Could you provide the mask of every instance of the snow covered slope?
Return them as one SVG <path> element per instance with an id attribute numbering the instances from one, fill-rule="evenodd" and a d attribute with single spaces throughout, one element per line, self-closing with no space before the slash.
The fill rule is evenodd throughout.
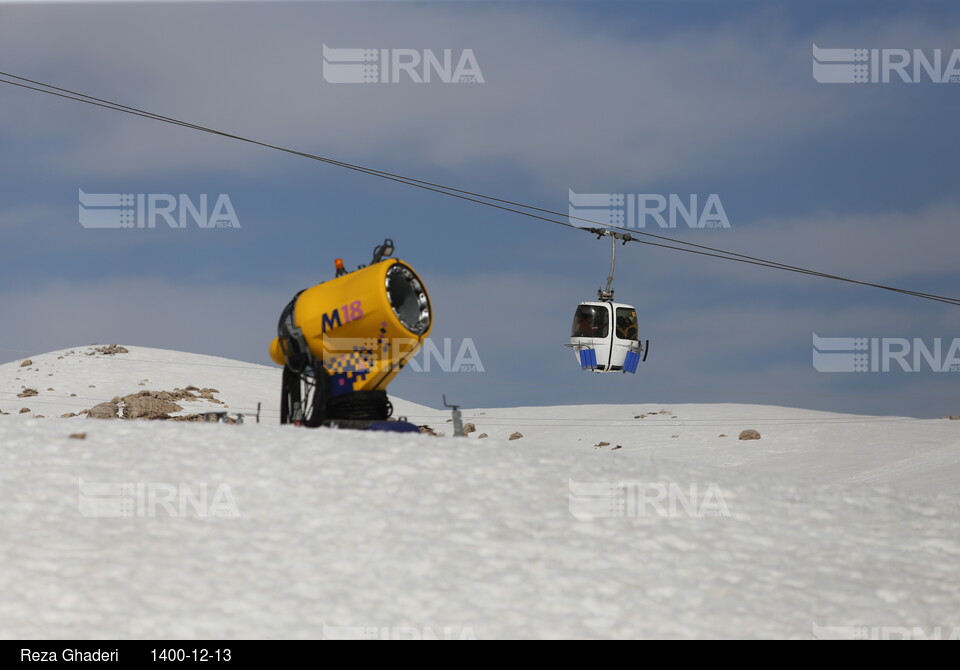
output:
<path id="1" fill-rule="evenodd" d="M 262 401 L 264 412 L 275 417 L 279 415 L 279 394 L 280 370 L 216 357 L 191 354 L 141 347 L 123 347 L 128 353 L 103 354 L 97 350 L 103 347 L 91 346 L 54 352 L 0 365 L 0 411 L 17 413 L 25 407 L 32 411 L 24 417 L 37 414 L 47 417 L 79 412 L 96 404 L 144 390 L 167 391 L 190 386 L 215 388 L 221 392 L 218 396 L 230 412 L 256 412 L 257 403 Z M 224 410 L 223 406 L 201 402 L 189 404 L 184 411 Z M 38 391 L 37 396 L 17 397 L 28 389 Z"/>
<path id="2" fill-rule="evenodd" d="M 960 625 L 960 499 L 960 421 L 864 417 L 745 405 L 643 405 L 489 409 L 466 412 L 478 431 L 465 439 L 451 439 L 447 413 L 397 401 L 398 413 L 448 433 L 445 437 L 299 429 L 267 423 L 236 425 L 32 418 L 71 411 L 144 388 L 215 387 L 231 411 L 248 411 L 259 402 L 276 417 L 277 370 L 222 359 L 129 347 L 129 354 L 86 356 L 87 348 L 32 357 L 32 369 L 0 365 L 0 409 L 33 411 L 0 418 L 0 637 L 310 638 L 331 637 L 851 637 L 887 630 L 948 638 Z M 742 429 L 757 429 L 761 440 L 738 441 Z M 17 399 L 23 385 L 41 394 Z"/>
<path id="3" fill-rule="evenodd" d="M 929 493 L 960 494 L 960 421 L 931 420 L 886 416 L 857 416 L 772 406 L 729 404 L 695 405 L 636 405 L 508 408 L 464 411 L 464 420 L 495 437 L 506 437 L 515 430 L 545 443 L 594 445 L 604 441 L 611 443 L 603 450 L 621 446 L 626 453 L 749 471 L 758 477 L 781 476 L 813 483 L 844 484 L 877 483 Z M 749 429 L 757 430 L 763 438 L 758 441 L 739 441 L 740 432 Z"/>
<path id="4" fill-rule="evenodd" d="M 217 389 L 222 405 L 205 402 L 187 403 L 180 414 L 226 410 L 232 413 L 256 414 L 258 402 L 264 421 L 279 421 L 280 368 L 253 364 L 217 357 L 141 347 L 123 346 L 127 353 L 103 354 L 101 346 L 91 346 L 52 352 L 0 365 L 0 410 L 17 415 L 24 408 L 31 410 L 22 417 L 56 417 L 90 408 L 99 403 L 145 390 L 166 391 L 190 386 Z M 423 412 L 425 408 L 399 399 L 394 404 L 397 412 Z M 37 396 L 17 397 L 28 389 L 37 391 Z"/>

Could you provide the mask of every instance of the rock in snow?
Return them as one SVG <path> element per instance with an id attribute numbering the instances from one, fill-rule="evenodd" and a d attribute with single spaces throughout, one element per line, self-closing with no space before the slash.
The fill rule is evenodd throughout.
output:
<path id="1" fill-rule="evenodd" d="M 102 419 L 114 419 L 118 418 L 119 408 L 118 404 L 111 402 L 99 403 L 87 412 L 87 418 Z"/>

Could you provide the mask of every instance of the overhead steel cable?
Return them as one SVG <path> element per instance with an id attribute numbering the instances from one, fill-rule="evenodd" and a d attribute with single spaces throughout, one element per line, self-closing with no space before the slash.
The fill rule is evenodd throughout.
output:
<path id="1" fill-rule="evenodd" d="M 584 218 L 566 215 L 557 211 L 385 171 L 293 149 L 199 125 L 31 79 L 0 71 L 0 75 L 18 80 L 0 79 L 3 83 L 92 105 L 232 139 L 302 157 L 449 196 L 578 230 L 594 233 L 592 229 L 572 224 L 571 219 L 613 230 L 625 231 L 631 234 L 623 242 L 631 241 L 651 246 L 738 262 L 875 288 L 942 303 L 960 306 L 960 299 L 854 279 L 677 239 L 662 235 L 626 228 Z M 662 242 L 652 242 L 638 237 L 657 239 Z M 550 217 L 562 217 L 565 221 Z"/>

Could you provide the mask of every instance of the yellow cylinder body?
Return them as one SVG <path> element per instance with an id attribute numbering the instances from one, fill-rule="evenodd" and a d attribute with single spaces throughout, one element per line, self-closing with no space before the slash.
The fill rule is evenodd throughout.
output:
<path id="1" fill-rule="evenodd" d="M 308 347 L 330 376 L 333 396 L 349 392 L 383 390 L 418 349 L 432 328 L 432 309 L 425 288 L 413 269 L 398 259 L 388 259 L 305 290 L 297 298 L 294 309 L 294 322 L 301 330 Z M 274 339 L 270 346 L 270 356 L 278 364 L 285 365 L 285 356 L 279 339 Z"/>

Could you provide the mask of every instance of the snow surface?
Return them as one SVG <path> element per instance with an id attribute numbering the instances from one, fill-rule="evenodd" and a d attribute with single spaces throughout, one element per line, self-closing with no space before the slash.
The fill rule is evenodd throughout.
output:
<path id="1" fill-rule="evenodd" d="M 884 629 L 945 638 L 960 631 L 960 421 L 856 416 L 752 405 L 642 405 L 505 408 L 464 411 L 479 430 L 466 439 L 452 439 L 448 413 L 394 399 L 397 413 L 446 433 L 445 438 L 276 426 L 279 370 L 225 359 L 135 347 L 128 354 L 87 356 L 85 347 L 31 357 L 29 370 L 16 362 L 0 366 L 0 411 L 15 412 L 0 419 L 0 638 L 392 638 L 863 637 Z M 168 390 L 189 385 L 217 388 L 230 411 L 248 413 L 245 425 L 49 418 L 141 390 Z M 128 483 L 133 516 L 95 517 L 88 506 L 104 483 Z M 684 491 L 693 505 L 639 502 L 630 492 Z M 604 485 L 627 507 L 590 505 Z M 171 509 L 148 497 L 172 489 L 178 491 Z M 760 431 L 761 440 L 739 441 L 741 429 Z M 36 397 L 16 398 L 25 386 L 40 391 Z M 259 401 L 265 423 L 250 421 Z M 182 403 L 187 413 L 202 411 L 200 403 Z M 205 486 L 209 505 L 195 504 Z"/>

